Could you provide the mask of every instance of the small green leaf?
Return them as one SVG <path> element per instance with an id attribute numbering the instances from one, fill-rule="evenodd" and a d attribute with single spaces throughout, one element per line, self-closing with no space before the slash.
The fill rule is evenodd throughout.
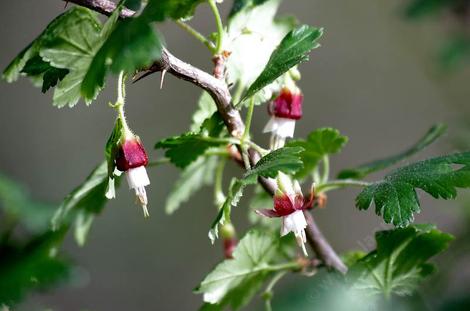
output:
<path id="1" fill-rule="evenodd" d="M 34 233 L 41 232 L 49 228 L 50 223 L 50 219 L 54 211 L 54 206 L 34 201 L 30 198 L 30 194 L 20 185 L 12 180 L 1 174 L 0 175 L 0 209 L 3 211 L 2 218 L 10 217 L 24 225 L 29 231 Z"/>
<path id="2" fill-rule="evenodd" d="M 303 168 L 296 173 L 296 178 L 303 178 L 309 175 L 317 166 L 320 160 L 325 156 L 338 153 L 348 141 L 347 137 L 340 134 L 338 130 L 331 128 L 319 128 L 309 134 L 306 140 L 300 139 L 290 141 L 285 145 L 291 147 L 301 147 L 305 150 L 300 154 L 303 164 Z"/>
<path id="3" fill-rule="evenodd" d="M 212 243 L 218 238 L 218 227 L 226 222 L 230 220 L 231 210 L 232 206 L 237 206 L 241 197 L 242 197 L 244 188 L 248 185 L 257 183 L 256 182 L 255 174 L 251 178 L 239 179 L 233 178 L 230 184 L 226 199 L 220 208 L 218 213 L 211 225 L 211 228 L 208 235 Z"/>
<path id="4" fill-rule="evenodd" d="M 66 279 L 70 274 L 70 263 L 57 254 L 57 247 L 61 242 L 65 233 L 65 229 L 60 231 L 54 232 L 48 231 L 39 235 L 34 236 L 26 245 L 19 246 L 6 244 L 3 241 L 0 247 L 0 252 L 2 255 L 0 258 L 0 305 L 5 306 L 12 306 L 18 303 L 28 294 L 37 291 L 43 292 L 61 281 Z"/>
<path id="5" fill-rule="evenodd" d="M 376 235 L 377 248 L 355 264 L 351 269 L 347 276 L 355 289 L 367 291 L 367 295 L 382 295 L 386 297 L 393 295 L 403 296 L 412 294 L 424 277 L 428 276 L 433 271 L 433 267 L 427 262 L 430 258 L 447 249 L 449 244 L 454 239 L 451 235 L 440 232 L 430 225 L 415 225 L 405 228 L 378 232 Z"/>
<path id="6" fill-rule="evenodd" d="M 192 195 L 203 187 L 212 184 L 217 161 L 217 157 L 204 157 L 202 156 L 185 168 L 176 182 L 167 198 L 165 208 L 166 213 L 171 214 L 177 210 L 184 202 L 187 202 L 191 195 Z"/>
<path id="7" fill-rule="evenodd" d="M 369 174 L 389 167 L 417 153 L 422 150 L 435 141 L 445 133 L 447 129 L 447 126 L 443 124 L 436 124 L 428 130 L 426 134 L 413 146 L 406 150 L 396 155 L 364 164 L 356 168 L 348 169 L 342 171 L 338 174 L 338 178 L 343 179 L 352 178 L 357 179 L 361 179 Z"/>
<path id="8" fill-rule="evenodd" d="M 147 66 L 160 57 L 162 46 L 160 39 L 156 34 L 150 24 L 142 18 L 129 18 L 129 19 L 118 21 L 117 25 L 103 44 L 92 60 L 88 70 L 83 78 L 83 82 L 81 86 L 81 94 L 88 100 L 92 100 L 96 98 L 98 92 L 104 85 L 106 76 L 108 69 L 115 73 L 122 71 L 132 73 L 136 70 Z"/>
<path id="9" fill-rule="evenodd" d="M 279 171 L 283 172 L 287 174 L 292 174 L 297 172 L 303 167 L 303 163 L 301 159 L 301 154 L 305 149 L 301 147 L 285 147 L 273 151 L 268 154 L 260 159 L 254 167 L 245 174 L 245 179 L 251 178 L 255 176 L 260 176 L 274 178 L 276 177 Z"/>
<path id="10" fill-rule="evenodd" d="M 28 73 L 31 69 L 31 62 L 28 68 L 24 68 L 30 61 L 40 57 L 43 61 L 49 64 L 48 70 L 41 73 L 43 80 L 43 91 L 57 83 L 53 97 L 53 104 L 58 107 L 69 106 L 74 106 L 80 98 L 80 85 L 93 57 L 103 40 L 101 33 L 102 27 L 96 13 L 84 8 L 74 7 L 53 20 L 39 36 L 24 50 L 19 54 L 5 70 L 3 76 L 9 83 L 16 80 L 21 72 Z M 38 77 L 34 71 L 39 68 L 34 68 L 31 78 Z M 64 74 L 66 69 L 68 73 Z"/>
<path id="11" fill-rule="evenodd" d="M 406 226 L 413 221 L 414 216 L 413 214 L 420 211 L 420 205 L 417 193 L 415 188 L 421 189 L 435 198 L 450 199 L 454 199 L 457 194 L 457 188 L 466 188 L 470 187 L 470 152 L 466 152 L 440 157 L 434 158 L 412 164 L 393 171 L 382 180 L 366 187 L 356 198 L 356 206 L 361 210 L 367 210 L 374 201 L 376 209 L 376 214 L 383 216 L 385 223 L 391 223 L 399 227 Z"/>
<path id="12" fill-rule="evenodd" d="M 155 146 L 155 148 L 161 148 L 166 149 L 165 154 L 175 166 L 182 168 L 186 167 L 189 165 L 205 152 L 208 148 L 220 146 L 226 144 L 226 142 L 222 140 L 218 140 L 211 137 L 189 132 L 180 136 L 177 136 L 165 139 L 159 142 Z"/>
<path id="13" fill-rule="evenodd" d="M 220 308 L 226 305 L 230 305 L 232 309 L 238 309 L 246 303 L 256 292 L 263 283 L 271 274 L 270 266 L 276 254 L 276 251 L 279 246 L 279 240 L 272 235 L 268 234 L 263 234 L 257 231 L 250 231 L 241 239 L 233 254 L 234 259 L 228 259 L 219 264 L 200 284 L 195 290 L 195 293 L 204 294 L 204 301 L 211 304 L 219 304 Z M 230 295 L 235 291 L 243 290 L 244 295 Z"/>
<path id="14" fill-rule="evenodd" d="M 124 135 L 122 122 L 120 118 L 117 118 L 112 132 L 106 144 L 105 149 L 105 157 L 107 162 L 108 174 L 109 178 L 114 178 L 115 162 L 116 154 L 119 147 L 119 144 Z"/>
<path id="15" fill-rule="evenodd" d="M 301 62 L 309 60 L 308 53 L 313 49 L 319 47 L 317 40 L 321 37 L 323 30 L 306 25 L 302 25 L 293 30 L 286 35 L 279 45 L 273 52 L 268 62 L 263 71 L 248 89 L 242 99 L 242 101 L 252 96 L 260 90 L 274 81 L 283 74 L 293 67 Z"/>
<path id="16" fill-rule="evenodd" d="M 86 180 L 66 197 L 55 214 L 52 220 L 52 225 L 55 230 L 59 229 L 64 226 L 74 222 L 75 226 L 75 236 L 79 245 L 83 245 L 87 234 L 94 216 L 100 213 L 108 200 L 105 195 L 108 184 L 108 166 L 106 161 L 101 164 L 90 174 Z"/>

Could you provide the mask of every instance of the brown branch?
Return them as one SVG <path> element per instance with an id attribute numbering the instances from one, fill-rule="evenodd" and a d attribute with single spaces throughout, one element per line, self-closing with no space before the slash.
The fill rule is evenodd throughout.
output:
<path id="1" fill-rule="evenodd" d="M 142 72 L 138 80 L 155 72 L 168 72 L 176 77 L 192 83 L 208 92 L 213 99 L 221 116 L 225 123 L 230 134 L 235 137 L 240 138 L 245 128 L 244 123 L 238 111 L 231 105 L 231 95 L 225 82 L 193 66 L 182 61 L 174 56 L 165 49 L 163 49 L 161 59 L 157 60 L 152 66 Z M 347 268 L 325 238 L 316 224 L 310 212 L 305 211 L 305 215 L 308 225 L 306 233 L 309 244 L 326 267 L 333 268 L 343 273 L 347 272 Z M 108 0 L 70 0 L 70 2 L 83 6 L 108 16 L 115 10 L 116 4 Z M 276 192 L 276 184 L 271 180 L 261 177 L 258 180 L 265 190 L 272 195 Z M 254 165 L 260 158 L 260 154 L 251 148 L 249 151 L 250 162 Z M 135 12 L 124 8 L 121 14 L 121 18 L 131 17 Z"/>

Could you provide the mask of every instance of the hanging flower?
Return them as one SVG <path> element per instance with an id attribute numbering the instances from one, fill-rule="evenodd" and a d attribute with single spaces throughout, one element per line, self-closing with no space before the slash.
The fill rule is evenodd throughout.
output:
<path id="1" fill-rule="evenodd" d="M 268 113 L 272 116 L 262 132 L 272 132 L 271 141 L 271 149 L 277 149 L 284 146 L 285 140 L 288 137 L 293 137 L 295 128 L 295 122 L 302 117 L 302 108 L 303 96 L 300 90 L 293 84 L 290 88 L 284 87 L 281 90 L 277 98 L 268 105 Z"/>
<path id="2" fill-rule="evenodd" d="M 259 214 L 266 217 L 282 217 L 281 233 L 281 237 L 293 231 L 298 244 L 302 249 L 305 255 L 307 256 L 305 245 L 306 241 L 305 228 L 308 226 L 304 216 L 303 211 L 311 207 L 313 200 L 313 195 L 308 199 L 304 199 L 300 186 L 298 181 L 292 181 L 291 178 L 281 172 L 280 171 L 277 180 L 277 185 L 278 187 L 274 196 L 274 209 L 263 209 L 255 211 Z"/>
<path id="3" fill-rule="evenodd" d="M 150 183 L 145 167 L 148 163 L 148 158 L 144 148 L 140 140 L 137 136 L 128 134 L 117 150 L 116 159 L 115 157 L 116 168 L 120 171 L 125 172 L 127 181 L 130 189 L 134 189 L 138 203 L 142 206 L 145 218 L 149 216 L 147 206 L 148 202 L 145 187 L 149 185 Z"/>

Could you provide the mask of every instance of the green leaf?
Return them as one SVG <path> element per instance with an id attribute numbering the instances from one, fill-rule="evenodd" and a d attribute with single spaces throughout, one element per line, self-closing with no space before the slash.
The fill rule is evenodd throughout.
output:
<path id="1" fill-rule="evenodd" d="M 297 172 L 303 167 L 303 163 L 301 159 L 301 154 L 305 149 L 301 147 L 285 147 L 273 151 L 268 154 L 260 159 L 257 163 L 252 169 L 245 173 L 245 179 L 251 178 L 255 176 L 260 176 L 274 178 L 276 177 L 279 171 L 288 174 L 292 174 Z"/>
<path id="2" fill-rule="evenodd" d="M 296 23 L 295 18 L 275 18 L 276 13 L 281 1 L 277 0 L 260 1 L 254 1 L 257 5 L 252 5 L 247 2 L 236 14 L 231 15 L 227 23 L 227 33 L 224 39 L 224 48 L 232 52 L 226 63 L 228 83 L 234 84 L 238 84 L 239 92 L 243 91 L 246 87 L 253 83 L 263 70 L 267 63 L 272 53 L 284 36 L 295 27 Z M 260 92 L 262 99 L 270 98 L 270 92 Z M 274 86 L 272 91 L 277 91 L 282 86 Z M 264 100 L 256 100 L 257 103 Z"/>
<path id="3" fill-rule="evenodd" d="M 116 27 L 112 32 L 96 54 L 91 63 L 88 71 L 84 77 L 81 89 L 81 93 L 87 100 L 91 100 L 95 99 L 98 92 L 104 85 L 106 74 L 109 68 L 113 73 L 118 73 L 121 71 L 132 73 L 136 70 L 148 66 L 154 61 L 160 57 L 162 48 L 162 43 L 150 24 L 142 18 L 129 18 L 129 19 L 118 21 Z"/>
<path id="4" fill-rule="evenodd" d="M 445 133 L 447 129 L 447 126 L 443 124 L 436 124 L 428 130 L 426 134 L 414 145 L 406 150 L 398 154 L 382 159 L 370 162 L 359 166 L 355 168 L 343 170 L 338 174 L 338 178 L 343 179 L 350 178 L 359 179 L 363 178 L 369 174 L 389 167 L 417 153 L 422 150 L 435 141 Z"/>
<path id="5" fill-rule="evenodd" d="M 420 211 L 420 206 L 418 196 L 415 188 L 421 189 L 435 198 L 450 199 L 454 199 L 457 194 L 457 188 L 466 188 L 470 187 L 470 152 L 467 152 L 434 158 L 412 164 L 393 171 L 382 180 L 366 187 L 356 198 L 356 206 L 361 210 L 367 210 L 374 201 L 376 209 L 376 214 L 383 216 L 385 223 L 392 223 L 396 226 L 407 226 L 414 218 L 413 214 Z"/>
<path id="6" fill-rule="evenodd" d="M 144 18 L 155 21 L 162 21 L 168 18 L 176 20 L 181 19 L 187 19 L 193 16 L 196 7 L 200 4 L 204 2 L 204 0 L 149 0 L 147 5 L 142 15 Z"/>
<path id="7" fill-rule="evenodd" d="M 217 162 L 217 157 L 204 157 L 202 156 L 185 168 L 176 182 L 167 198 L 165 208 L 166 213 L 171 214 L 174 212 L 196 192 L 205 186 L 213 183 L 214 174 Z"/>
<path id="8" fill-rule="evenodd" d="M 200 156 L 210 147 L 215 147 L 227 144 L 225 141 L 194 133 L 189 132 L 180 136 L 177 136 L 165 139 L 159 142 L 155 146 L 155 148 L 161 148 L 166 149 L 165 154 L 175 166 L 182 168 L 186 167 L 196 160 Z"/>
<path id="9" fill-rule="evenodd" d="M 271 275 L 272 271 L 270 265 L 276 255 L 276 251 L 279 246 L 279 239 L 273 235 L 267 234 L 263 234 L 257 231 L 250 231 L 241 239 L 233 254 L 234 259 L 228 259 L 219 264 L 200 284 L 195 290 L 195 293 L 204 294 L 204 301 L 211 304 L 219 304 L 220 308 L 225 305 L 230 305 L 232 309 L 238 309 L 244 305 L 256 292 L 267 278 Z M 239 291 L 237 295 L 233 295 L 233 291 Z"/>
<path id="10" fill-rule="evenodd" d="M 121 119 L 117 118 L 112 132 L 106 144 L 105 149 L 105 156 L 107 163 L 108 174 L 109 178 L 114 178 L 115 162 L 116 154 L 119 147 L 119 144 L 124 134 L 123 130 L 124 130 Z"/>
<path id="11" fill-rule="evenodd" d="M 86 180 L 66 197 L 54 215 L 52 222 L 52 227 L 56 230 L 73 222 L 75 226 L 75 236 L 76 240 L 79 245 L 84 245 L 88 231 L 95 216 L 101 212 L 108 200 L 105 195 L 108 185 L 108 166 L 106 161 L 101 164 L 88 176 Z"/>
<path id="12" fill-rule="evenodd" d="M 51 205 L 38 202 L 32 200 L 29 193 L 25 190 L 23 186 L 1 174 L 0 175 L 0 207 L 3 211 L 2 218 L 12 218 L 18 221 L 26 227 L 30 231 L 34 233 L 46 230 L 50 224 L 50 219 L 54 211 L 54 207 Z"/>
<path id="13" fill-rule="evenodd" d="M 42 88 L 42 92 L 44 93 L 52 87 L 55 87 L 59 82 L 63 80 L 65 76 L 69 73 L 69 69 L 62 69 L 53 67 L 48 63 L 42 60 L 41 56 L 37 56 L 28 60 L 28 61 L 22 71 L 25 74 L 32 77 L 37 76 L 41 76 L 43 81 Z"/>
<path id="14" fill-rule="evenodd" d="M 456 0 L 412 0 L 405 9 L 405 13 L 408 18 L 419 18 L 424 16 L 429 15 L 435 14 L 443 10 L 443 9 L 450 8 L 456 4 Z"/>
<path id="15" fill-rule="evenodd" d="M 367 291 L 367 295 L 382 295 L 388 298 L 392 295 L 396 295 L 400 296 L 411 295 L 423 278 L 429 275 L 435 269 L 427 262 L 430 258 L 447 249 L 449 244 L 454 239 L 451 235 L 443 233 L 437 230 L 431 225 L 416 225 L 405 228 L 378 232 L 376 235 L 377 249 L 370 253 L 353 266 L 347 276 L 355 289 Z"/>
<path id="16" fill-rule="evenodd" d="M 344 147 L 348 140 L 346 136 L 341 135 L 338 130 L 331 128 L 319 128 L 309 134 L 306 140 L 300 139 L 289 141 L 285 146 L 292 147 L 301 147 L 305 150 L 300 154 L 303 164 L 303 169 L 297 172 L 296 177 L 299 178 L 303 178 L 309 175 L 317 166 L 320 160 L 325 156 L 337 153 Z"/>
<path id="17" fill-rule="evenodd" d="M 19 302 L 29 293 L 35 291 L 43 291 L 55 285 L 60 281 L 64 280 L 70 275 L 70 263 L 57 255 L 56 248 L 63 238 L 65 230 L 54 232 L 47 232 L 36 236 L 25 245 L 19 246 L 8 245 L 4 243 L 0 245 L 0 252 L 2 255 L 0 258 L 0 305 L 5 306 L 11 306 Z"/>
<path id="18" fill-rule="evenodd" d="M 230 221 L 231 210 L 232 206 L 237 206 L 241 197 L 242 197 L 244 188 L 248 185 L 256 183 L 256 176 L 254 175 L 250 178 L 241 179 L 233 178 L 231 181 L 227 195 L 226 199 L 220 208 L 218 213 L 211 225 L 211 228 L 208 234 L 209 238 L 213 244 L 218 237 L 218 226 Z"/>
<path id="19" fill-rule="evenodd" d="M 95 12 L 79 7 L 74 7 L 52 21 L 43 32 L 24 50 L 19 54 L 5 70 L 3 76 L 9 83 L 16 80 L 28 62 L 39 57 L 45 62 L 49 64 L 48 70 L 41 73 L 43 80 L 43 90 L 57 83 L 53 98 L 54 105 L 60 107 L 68 105 L 73 106 L 77 103 L 80 97 L 80 85 L 94 55 L 101 44 L 103 39 L 100 33 L 102 28 Z M 28 67 L 25 72 L 30 71 L 32 67 Z M 38 76 L 34 73 L 32 77 Z M 66 69 L 68 73 L 64 75 Z"/>
<path id="20" fill-rule="evenodd" d="M 242 99 L 242 101 L 252 96 L 260 90 L 274 81 L 283 74 L 296 65 L 309 59 L 308 54 L 312 49 L 319 47 L 317 40 L 321 37 L 323 30 L 306 25 L 302 25 L 293 30 L 286 35 L 278 46 L 273 52 L 266 66 L 263 71 L 248 89 Z"/>

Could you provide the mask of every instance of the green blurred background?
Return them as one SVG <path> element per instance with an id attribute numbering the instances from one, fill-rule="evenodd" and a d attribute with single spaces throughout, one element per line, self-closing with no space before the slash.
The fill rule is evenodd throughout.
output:
<path id="1" fill-rule="evenodd" d="M 304 117 L 298 124 L 296 136 L 304 136 L 314 128 L 328 126 L 337 128 L 351 139 L 342 154 L 332 159 L 333 172 L 402 150 L 413 143 L 435 122 L 446 122 L 449 126 L 449 134 L 419 156 L 442 154 L 458 150 L 457 140 L 470 116 L 469 93 L 470 67 L 462 66 L 450 73 L 440 70 L 435 55 L 448 31 L 439 21 L 411 22 L 403 18 L 402 11 L 405 1 L 384 1 L 292 0 L 283 2 L 280 13 L 294 15 L 302 22 L 326 28 L 321 48 L 312 52 L 311 61 L 300 66 L 302 77 L 300 85 L 305 95 Z M 69 235 L 63 248 L 77 264 L 71 283 L 50 292 L 30 296 L 17 310 L 43 310 L 47 307 L 57 310 L 195 310 L 201 303 L 201 297 L 192 294 L 192 289 L 222 257 L 221 245 L 210 245 L 207 232 L 215 213 L 210 190 L 200 192 L 172 216 L 165 215 L 162 207 L 179 171 L 166 165 L 150 170 L 151 185 L 149 192 L 151 219 L 143 219 L 140 209 L 133 204 L 134 196 L 123 186 L 92 227 L 87 244 L 80 249 Z M 0 172 L 26 185 L 37 200 L 58 203 L 87 176 L 94 166 L 103 160 L 104 145 L 113 126 L 114 112 L 106 104 L 115 97 L 112 79 L 97 101 L 87 108 L 82 102 L 72 109 L 57 109 L 51 106 L 51 94 L 44 95 L 27 80 L 23 79 L 14 84 L 0 83 Z M 158 89 L 159 77 L 154 75 L 128 88 L 127 114 L 130 124 L 143 140 L 152 159 L 162 155 L 151 149 L 156 140 L 186 131 L 200 91 L 190 84 L 167 75 L 163 90 Z M 343 190 L 330 195 L 327 209 L 315 211 L 314 216 L 327 237 L 339 252 L 355 249 L 373 249 L 373 232 L 386 227 L 372 212 L 360 212 L 354 208 L 355 190 Z M 2 44 L 0 62 L 2 68 L 55 17 L 64 10 L 64 2 L 57 0 L 3 2 L 0 18 Z M 180 58 L 207 70 L 211 68 L 210 56 L 204 48 L 169 21 L 159 27 L 170 50 Z M 423 196 L 423 211 L 415 221 L 437 223 L 441 230 L 456 234 L 464 230 L 460 202 L 433 201 Z M 441 265 L 446 275 L 445 288 L 451 295 L 467 290 L 470 277 L 469 253 L 466 260 L 456 256 L 442 256 Z M 291 276 L 277 288 L 274 309 L 279 298 L 279 310 L 288 310 L 290 296 L 297 303 L 309 302 L 309 292 L 293 288 L 299 279 Z M 190 24 L 206 34 L 215 28 L 207 5 L 201 5 Z M 258 108 L 252 130 L 259 141 L 266 142 L 268 138 L 260 132 L 268 118 L 264 109 Z M 245 200 L 235 211 L 235 222 L 241 234 L 248 226 Z M 231 3 L 226 0 L 221 9 L 227 13 Z M 240 174 L 239 168 L 232 166 L 231 173 Z M 310 279 L 302 281 L 302 288 L 309 285 Z M 255 302 L 250 308 L 259 309 Z"/>

